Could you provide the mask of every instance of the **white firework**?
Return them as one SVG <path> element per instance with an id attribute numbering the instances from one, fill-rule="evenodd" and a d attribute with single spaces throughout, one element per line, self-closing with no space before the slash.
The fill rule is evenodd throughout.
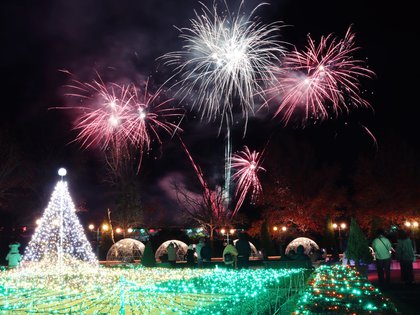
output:
<path id="1" fill-rule="evenodd" d="M 271 70 L 285 50 L 278 37 L 281 26 L 279 22 L 268 24 L 264 24 L 255 17 L 255 12 L 262 4 L 258 5 L 249 15 L 241 13 L 243 1 L 236 13 L 230 12 L 225 1 L 225 9 L 221 12 L 214 1 L 213 7 L 209 8 L 203 4 L 200 12 L 195 11 L 195 18 L 191 19 L 191 28 L 180 28 L 180 38 L 184 41 L 183 50 L 168 53 L 161 57 L 166 65 L 174 66 L 175 75 L 171 79 L 178 79 L 177 83 L 172 86 L 183 99 L 191 100 L 193 108 L 198 106 L 202 118 L 211 121 L 221 118 L 221 127 L 224 121 L 228 126 L 232 122 L 234 106 L 238 106 L 243 117 L 247 120 L 254 111 L 255 96 L 262 95 L 263 83 L 271 81 L 274 77 Z"/>

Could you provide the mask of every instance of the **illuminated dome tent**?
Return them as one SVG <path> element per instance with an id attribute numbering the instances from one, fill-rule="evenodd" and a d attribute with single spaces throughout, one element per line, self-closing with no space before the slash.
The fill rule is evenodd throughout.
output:
<path id="1" fill-rule="evenodd" d="M 249 257 L 259 257 L 259 254 L 254 244 L 252 244 L 249 240 L 249 243 L 251 247 L 251 256 Z M 236 245 L 236 243 L 238 240 L 239 239 L 235 239 L 233 242 L 234 245 Z"/>
<path id="2" fill-rule="evenodd" d="M 112 245 L 107 254 L 106 260 L 109 261 L 133 262 L 136 260 L 140 260 L 143 254 L 145 247 L 143 243 L 137 240 L 130 238 L 125 238 Z"/>
<path id="3" fill-rule="evenodd" d="M 319 247 L 316 242 L 315 242 L 311 239 L 304 237 L 299 237 L 290 242 L 286 248 L 285 253 L 285 254 L 289 254 L 290 251 L 293 250 L 296 252 L 299 245 L 302 245 L 304 248 L 304 253 L 308 255 L 312 252 L 316 250 L 319 250 Z"/>
<path id="4" fill-rule="evenodd" d="M 176 251 L 177 261 L 183 261 L 188 249 L 188 245 L 181 241 L 177 240 L 170 240 L 161 244 L 159 247 L 156 251 L 155 256 L 156 260 L 160 260 L 160 257 L 166 254 L 167 254 L 167 248 L 170 243 L 172 243 L 176 244 L 177 252 Z"/>

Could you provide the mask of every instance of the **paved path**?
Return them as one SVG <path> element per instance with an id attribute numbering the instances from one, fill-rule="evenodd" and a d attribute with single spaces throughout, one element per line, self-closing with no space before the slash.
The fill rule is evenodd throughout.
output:
<path id="1" fill-rule="evenodd" d="M 400 280 L 400 270 L 391 270 L 391 285 L 387 288 L 382 288 L 378 286 L 378 280 L 376 271 L 370 271 L 368 277 L 372 284 L 379 288 L 385 296 L 388 296 L 395 305 L 402 315 L 416 315 L 420 314 L 420 269 L 414 269 L 415 282 L 411 285 L 407 285 Z"/>

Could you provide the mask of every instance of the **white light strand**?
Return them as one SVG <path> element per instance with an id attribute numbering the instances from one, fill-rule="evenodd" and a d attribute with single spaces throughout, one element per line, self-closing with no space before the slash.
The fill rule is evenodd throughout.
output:
<path id="1" fill-rule="evenodd" d="M 57 256 L 62 253 L 65 256 L 92 263 L 97 264 L 97 260 L 88 241 L 76 214 L 76 210 L 68 190 L 67 182 L 59 181 L 55 188 L 50 201 L 31 240 L 24 253 L 23 262 L 56 261 Z"/>

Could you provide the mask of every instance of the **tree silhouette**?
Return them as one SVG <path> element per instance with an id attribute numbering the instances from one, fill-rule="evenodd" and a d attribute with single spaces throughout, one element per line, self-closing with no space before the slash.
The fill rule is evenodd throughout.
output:
<path id="1" fill-rule="evenodd" d="M 391 139 L 387 144 L 379 147 L 378 153 L 374 156 L 364 155 L 358 159 L 352 179 L 354 188 L 354 192 L 352 196 L 352 203 L 353 213 L 360 223 L 362 227 L 370 232 L 374 231 L 378 223 L 382 223 L 382 227 L 401 224 L 408 219 L 413 219 L 419 215 L 420 211 L 420 205 L 418 197 L 420 190 L 420 170 L 418 163 L 420 156 L 407 144 L 395 139 Z"/>
<path id="2" fill-rule="evenodd" d="M 307 234 L 314 231 L 323 231 L 328 216 L 332 218 L 340 215 L 339 208 L 345 203 L 346 197 L 345 191 L 339 183 L 341 171 L 337 164 L 333 165 L 321 160 L 311 146 L 304 142 L 293 142 L 290 138 L 284 141 L 271 145 L 267 152 L 267 157 L 264 163 L 267 173 L 262 175 L 263 196 L 257 205 L 262 211 L 262 217 L 267 218 L 272 225 L 285 225 L 301 234 Z"/>
<path id="3" fill-rule="evenodd" d="M 352 218 L 351 221 L 347 246 L 345 253 L 346 257 L 351 260 L 354 260 L 356 267 L 359 268 L 361 263 L 368 264 L 372 262 L 372 255 L 369 248 L 369 244 L 363 232 L 358 224 L 354 218 Z"/>
<path id="4" fill-rule="evenodd" d="M 156 261 L 152 246 L 151 242 L 150 241 L 146 243 L 145 247 L 144 252 L 141 259 L 141 264 L 146 267 L 152 267 L 156 266 Z"/>

